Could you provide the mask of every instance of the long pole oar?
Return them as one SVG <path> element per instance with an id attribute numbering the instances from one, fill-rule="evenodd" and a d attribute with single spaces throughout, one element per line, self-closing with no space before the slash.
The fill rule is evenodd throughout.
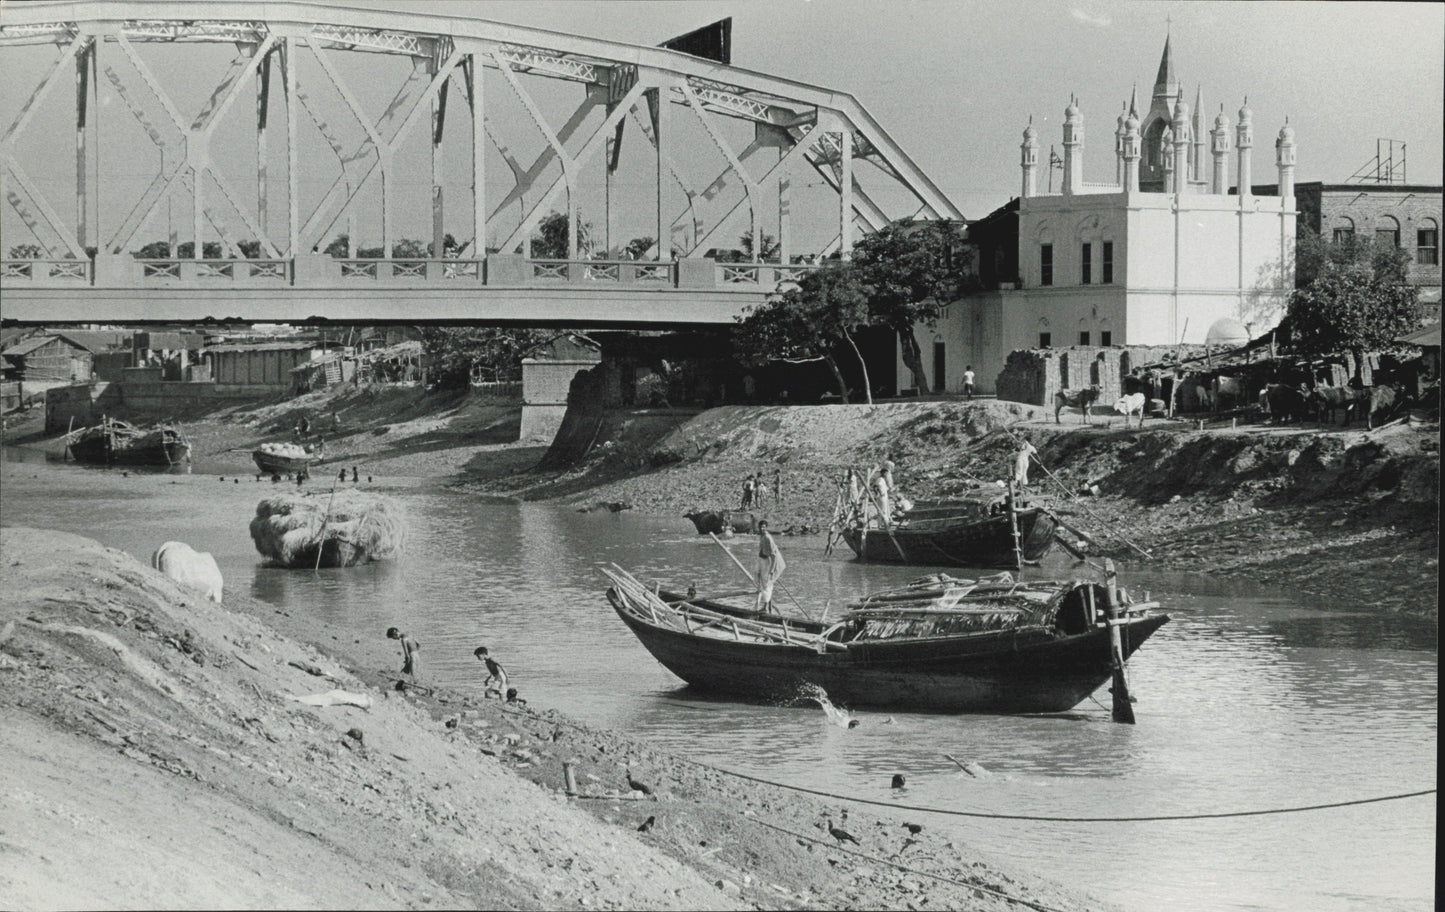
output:
<path id="1" fill-rule="evenodd" d="M 1034 456 L 1034 461 L 1044 472 L 1049 479 L 1053 481 L 1068 498 L 1079 505 L 1093 519 L 1107 529 L 1109 525 L 1086 508 L 1079 497 L 1067 488 L 1042 462 L 1038 457 Z M 1112 534 L 1148 559 L 1153 559 L 1153 554 L 1116 531 L 1111 530 Z M 1018 439 L 1010 430 L 1004 429 L 1014 440 Z"/>
<path id="2" fill-rule="evenodd" d="M 756 587 L 757 583 L 756 579 L 717 536 L 714 532 L 709 534 L 713 541 L 724 551 L 750 582 Z M 783 586 L 781 582 L 775 581 L 776 585 L 786 594 L 807 620 L 813 620 L 812 616 L 802 606 L 787 588 Z"/>
<path id="3" fill-rule="evenodd" d="M 329 515 L 336 490 L 333 486 L 327 505 L 326 511 L 318 538 L 317 547 L 317 557 L 313 572 L 319 572 L 319 565 L 321 561 L 324 542 L 324 536 L 327 525 L 329 522 Z"/>

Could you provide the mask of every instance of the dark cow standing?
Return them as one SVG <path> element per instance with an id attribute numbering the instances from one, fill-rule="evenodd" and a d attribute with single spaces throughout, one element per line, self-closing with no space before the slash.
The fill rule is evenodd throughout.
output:
<path id="1" fill-rule="evenodd" d="M 1280 424 L 1287 423 L 1292 419 L 1301 421 L 1308 417 L 1309 409 L 1309 400 L 1306 391 L 1283 384 L 1273 383 L 1266 386 L 1264 394 L 1268 410 L 1274 422 Z"/>
<path id="2" fill-rule="evenodd" d="M 1089 409 L 1099 400 L 1100 390 L 1098 386 L 1092 386 L 1073 391 L 1062 391 L 1056 392 L 1054 398 L 1056 423 L 1061 423 L 1060 413 L 1065 407 L 1082 409 L 1084 422 L 1089 424 Z"/>

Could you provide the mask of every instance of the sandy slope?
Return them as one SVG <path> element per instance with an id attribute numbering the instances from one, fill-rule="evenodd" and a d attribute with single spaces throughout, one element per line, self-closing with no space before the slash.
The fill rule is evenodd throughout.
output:
<path id="1" fill-rule="evenodd" d="M 431 698 L 399 693 L 379 674 L 358 676 L 341 661 L 256 619 L 273 617 L 307 640 L 326 642 L 333 631 L 232 593 L 223 607 L 201 600 L 127 554 L 66 533 L 6 526 L 0 530 L 0 769 L 0 908 L 40 908 L 1019 908 L 998 891 L 1054 909 L 1099 908 L 1098 904 L 1040 880 L 993 871 L 929 829 L 911 837 L 901 820 L 857 812 L 848 823 L 862 844 L 842 853 L 823 830 L 825 806 L 805 796 L 741 784 L 604 731 L 577 726 L 559 715 L 443 693 Z M 337 690 L 371 705 L 309 706 L 290 698 Z M 561 791 L 561 760 L 574 761 L 587 799 L 568 799 Z M 651 798 L 631 791 L 625 783 L 628 769 L 652 784 Z"/>

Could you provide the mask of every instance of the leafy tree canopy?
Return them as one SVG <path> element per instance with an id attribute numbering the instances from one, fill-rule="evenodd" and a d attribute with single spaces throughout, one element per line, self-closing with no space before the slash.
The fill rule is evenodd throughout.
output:
<path id="1" fill-rule="evenodd" d="M 7 258 L 17 260 L 29 260 L 45 258 L 45 252 L 38 244 L 22 244 L 13 246 L 8 251 Z"/>
<path id="2" fill-rule="evenodd" d="M 1405 285 L 1412 256 L 1404 249 L 1369 238 L 1351 234 L 1339 240 L 1327 239 L 1306 229 L 1297 235 L 1295 251 L 1295 286 L 1302 289 L 1322 274 L 1328 265 L 1338 269 L 1365 268 L 1379 281 Z"/>
<path id="3" fill-rule="evenodd" d="M 515 381 L 521 379 L 521 361 L 552 338 L 552 334 L 534 329 L 453 327 L 424 327 L 422 338 L 423 348 L 430 380 L 438 387 L 449 389 L 466 389 L 474 378 L 485 381 Z"/>
<path id="4" fill-rule="evenodd" d="M 847 400 L 847 389 L 833 353 L 845 342 L 863 367 L 867 389 L 866 370 L 851 334 L 868 320 L 867 296 L 854 269 L 846 263 L 837 263 L 805 274 L 793 288 L 773 296 L 762 305 L 747 310 L 734 334 L 735 348 L 745 363 L 757 366 L 776 359 L 798 360 L 822 358 L 833 373 L 840 396 Z"/>
<path id="5" fill-rule="evenodd" d="M 1346 350 L 1376 351 L 1394 346 L 1393 340 L 1419 326 L 1422 318 L 1416 287 L 1392 280 L 1396 277 L 1388 264 L 1383 276 L 1371 266 L 1359 265 L 1340 266 L 1326 261 L 1316 277 L 1306 286 L 1295 290 L 1290 297 L 1287 316 L 1291 337 L 1291 347 L 1303 354 L 1313 355 L 1330 354 Z"/>
<path id="6" fill-rule="evenodd" d="M 968 291 L 978 281 L 964 242 L 962 225 L 946 221 L 914 221 L 905 219 L 887 225 L 877 232 L 861 239 L 854 247 L 852 261 L 867 292 L 875 322 L 897 328 L 910 328 L 916 323 L 932 324 L 938 317 L 942 307 Z"/>
<path id="7" fill-rule="evenodd" d="M 543 217 L 538 224 L 536 231 L 532 237 L 531 256 L 536 259 L 551 259 L 564 260 L 569 258 L 568 217 L 566 213 L 554 211 Z M 592 247 L 591 226 L 579 214 L 577 243 L 579 256 L 584 257 L 589 255 Z"/>

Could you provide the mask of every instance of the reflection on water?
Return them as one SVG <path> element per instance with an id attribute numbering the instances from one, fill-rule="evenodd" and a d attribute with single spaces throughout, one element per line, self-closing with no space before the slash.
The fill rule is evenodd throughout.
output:
<path id="1" fill-rule="evenodd" d="M 1341 801 L 1432 787 L 1436 780 L 1438 669 L 1434 625 L 1394 616 L 1310 609 L 1241 581 L 1126 568 L 1126 585 L 1164 602 L 1173 617 L 1130 662 L 1138 726 L 1114 725 L 1105 706 L 1088 700 L 1068 714 L 1020 717 L 854 712 L 815 700 L 789 706 L 746 704 L 695 692 L 654 662 L 606 603 L 598 562 L 617 562 L 644 580 L 713 591 L 746 585 L 734 564 L 684 519 L 488 503 L 457 493 L 400 487 L 413 528 L 404 560 L 354 568 L 292 571 L 263 567 L 246 530 L 256 503 L 272 486 L 222 483 L 203 476 L 122 479 L 25 461 L 20 469 L 7 453 L 2 519 L 76 531 L 143 557 L 168 538 L 184 539 L 215 554 L 231 591 L 244 591 L 287 610 L 345 624 L 363 638 L 400 624 L 425 644 L 430 674 L 442 685 L 479 691 L 483 675 L 470 652 L 486 642 L 532 705 L 556 707 L 585 722 L 629 731 L 691 758 L 773 780 L 892 803 L 993 813 L 1056 816 L 1199 814 Z M 1433 797 L 1303 814 L 1150 824 L 1071 824 L 933 816 L 928 829 L 965 840 L 996 860 L 1046 874 L 1134 910 L 1429 908 L 1432 903 L 1435 805 Z M 790 592 L 835 611 L 853 595 L 922 576 L 921 568 L 872 567 L 822 555 L 823 537 L 780 538 Z M 728 545 L 747 565 L 755 539 L 741 535 Z M 1045 571 L 1068 573 L 1068 563 L 1052 557 Z M 1129 859 L 1127 877 L 1102 859 Z M 907 777 L 907 790 L 890 789 L 895 773 Z"/>

